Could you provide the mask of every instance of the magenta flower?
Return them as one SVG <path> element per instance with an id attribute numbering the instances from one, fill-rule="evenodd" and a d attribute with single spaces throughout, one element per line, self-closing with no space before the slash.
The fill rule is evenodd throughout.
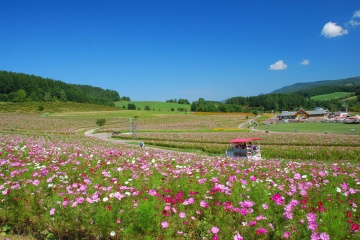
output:
<path id="1" fill-rule="evenodd" d="M 268 231 L 264 228 L 259 228 L 256 232 L 256 234 L 259 234 L 257 235 L 262 234 L 266 234 L 267 232 Z"/>
<path id="2" fill-rule="evenodd" d="M 285 233 L 284 231 L 283 238 L 290 238 L 290 233 L 291 232 L 287 231 Z"/>
<path id="3" fill-rule="evenodd" d="M 148 194 L 151 196 L 156 196 L 157 195 L 157 191 L 152 189 L 148 191 Z"/>
<path id="4" fill-rule="evenodd" d="M 283 198 L 280 194 L 277 193 L 273 195 L 271 199 L 273 201 L 278 205 L 282 205 L 284 203 L 284 199 Z"/>

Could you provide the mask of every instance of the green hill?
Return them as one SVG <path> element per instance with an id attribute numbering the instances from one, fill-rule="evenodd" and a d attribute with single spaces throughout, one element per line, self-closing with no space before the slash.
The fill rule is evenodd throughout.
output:
<path id="1" fill-rule="evenodd" d="M 336 87 L 334 86 L 341 87 L 347 87 L 360 86 L 360 76 L 356 77 L 348 78 L 344 79 L 332 80 L 328 80 L 312 82 L 307 82 L 297 83 L 292 85 L 286 86 L 272 92 L 270 93 L 291 93 L 300 91 L 309 90 L 314 88 L 325 87 Z"/>
<path id="2" fill-rule="evenodd" d="M 10 72 L 4 71 L 0 71 L 0 101 L 5 102 L 30 102 L 34 101 L 45 102 L 53 102 L 58 101 L 65 102 L 69 101 L 73 102 L 97 104 L 103 105 L 114 106 L 114 102 L 120 100 L 119 93 L 113 90 L 105 90 L 101 88 L 85 85 L 70 84 L 60 81 L 27 74 Z"/>
<path id="3" fill-rule="evenodd" d="M 337 99 L 342 99 L 350 97 L 355 93 L 352 92 L 334 92 L 334 93 L 319 95 L 311 97 L 311 99 L 316 100 L 324 101 L 328 100 Z"/>

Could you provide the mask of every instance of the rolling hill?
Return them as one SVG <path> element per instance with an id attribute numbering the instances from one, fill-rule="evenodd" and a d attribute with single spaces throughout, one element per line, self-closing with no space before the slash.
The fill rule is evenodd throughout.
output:
<path id="1" fill-rule="evenodd" d="M 272 92 L 271 93 L 271 94 L 282 93 L 291 93 L 299 91 L 307 90 L 320 87 L 337 86 L 343 87 L 350 86 L 360 86 L 360 76 L 356 77 L 348 78 L 344 79 L 332 80 L 327 80 L 312 82 L 305 82 L 297 83 L 292 85 L 286 86 Z"/>

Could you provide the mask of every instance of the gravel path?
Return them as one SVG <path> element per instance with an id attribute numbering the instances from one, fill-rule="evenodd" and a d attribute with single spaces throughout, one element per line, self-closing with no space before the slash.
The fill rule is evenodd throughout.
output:
<path id="1" fill-rule="evenodd" d="M 112 133 L 106 133 L 108 132 L 102 133 L 98 133 L 94 134 L 94 131 L 98 129 L 92 129 L 85 132 L 84 135 L 89 137 L 93 137 L 101 140 L 108 141 L 115 143 L 117 143 L 126 144 L 130 142 L 134 142 L 136 140 L 132 140 L 116 139 L 112 138 Z"/>

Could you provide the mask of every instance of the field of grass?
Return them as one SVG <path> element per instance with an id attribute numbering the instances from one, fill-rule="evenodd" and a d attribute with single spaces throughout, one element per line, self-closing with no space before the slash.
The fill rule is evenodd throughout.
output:
<path id="1" fill-rule="evenodd" d="M 119 102 L 115 102 L 115 106 L 119 108 L 123 108 L 123 107 L 127 108 L 128 104 L 135 104 L 136 108 L 142 110 L 144 110 L 146 106 L 150 106 L 150 110 L 147 111 L 160 111 L 162 112 L 167 111 L 171 111 L 172 107 L 176 112 L 178 108 L 187 109 L 186 113 L 190 111 L 190 105 L 188 104 L 169 103 L 165 102 L 153 101 L 117 101 Z"/>
<path id="2" fill-rule="evenodd" d="M 311 99 L 315 100 L 324 101 L 328 100 L 335 99 L 345 98 L 350 96 L 354 94 L 355 93 L 345 92 L 336 92 L 329 94 L 319 95 L 311 97 Z"/>
<path id="3" fill-rule="evenodd" d="M 320 122 L 305 122 L 301 123 L 286 123 L 266 125 L 261 125 L 256 128 L 258 130 L 277 132 L 310 133 L 320 133 L 324 134 L 325 132 L 333 134 L 347 134 L 360 135 L 360 124 L 346 124 L 342 123 Z"/>

